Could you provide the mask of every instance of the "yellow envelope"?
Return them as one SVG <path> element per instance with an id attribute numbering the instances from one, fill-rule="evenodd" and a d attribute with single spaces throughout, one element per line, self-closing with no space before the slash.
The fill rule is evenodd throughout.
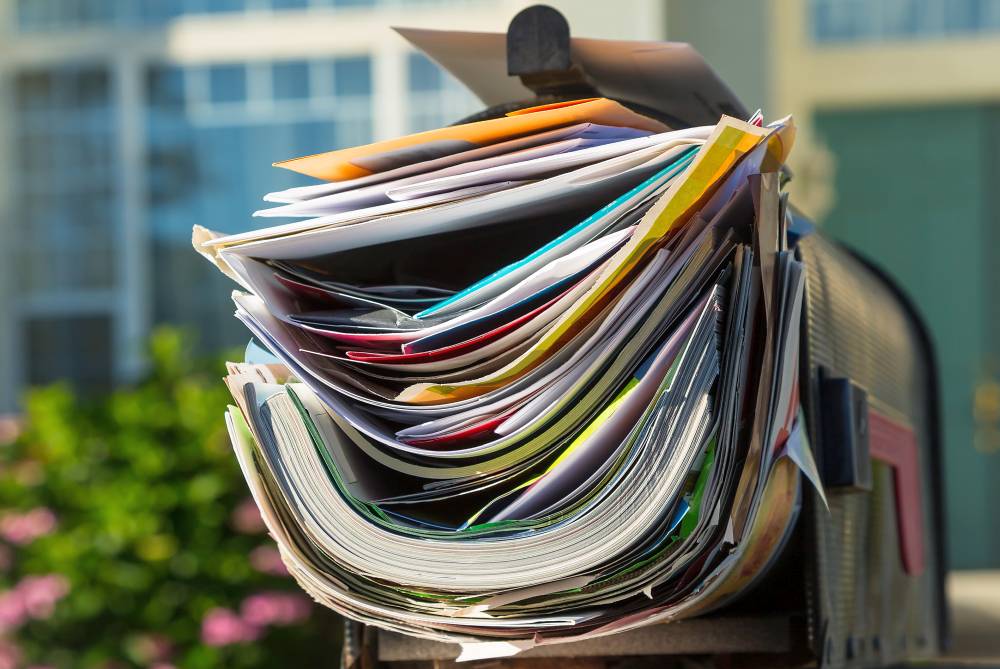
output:
<path id="1" fill-rule="evenodd" d="M 446 127 L 361 146 L 307 156 L 280 162 L 273 165 L 327 181 L 343 181 L 358 178 L 412 164 L 564 126 L 585 122 L 644 130 L 657 133 L 669 130 L 662 123 L 632 111 L 617 102 L 603 98 L 594 98 L 533 107 L 511 112 L 505 117 Z"/>

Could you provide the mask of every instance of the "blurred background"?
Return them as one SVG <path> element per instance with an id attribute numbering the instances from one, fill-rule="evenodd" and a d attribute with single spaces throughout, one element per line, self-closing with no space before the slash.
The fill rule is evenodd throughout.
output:
<path id="1" fill-rule="evenodd" d="M 249 228 L 261 194 L 303 183 L 297 175 L 269 167 L 273 161 L 445 125 L 479 108 L 473 96 L 389 29 L 392 25 L 501 31 L 526 2 L 511 0 L 0 0 L 0 416 L 0 572 L 0 668 L 23 666 L 270 666 L 306 647 L 332 666 L 338 645 L 335 620 L 296 598 L 255 518 L 222 432 L 222 358 L 248 340 L 229 303 L 230 285 L 189 247 L 192 223 L 231 233 Z M 700 50 L 751 109 L 761 106 L 767 119 L 793 113 L 801 131 L 792 158 L 792 200 L 830 234 L 851 244 L 897 277 L 924 313 L 937 346 L 942 381 L 950 558 L 953 569 L 1000 568 L 1000 377 L 1000 189 L 1000 0 L 621 0 L 605 3 L 554 1 L 578 36 L 689 41 Z M 94 648 L 83 662 L 70 649 Z"/>

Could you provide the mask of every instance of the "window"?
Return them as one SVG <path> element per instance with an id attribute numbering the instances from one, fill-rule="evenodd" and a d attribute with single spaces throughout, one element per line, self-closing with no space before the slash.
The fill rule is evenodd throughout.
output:
<path id="1" fill-rule="evenodd" d="M 811 33 L 817 42 L 841 42 L 875 40 L 924 38 L 1000 30 L 1000 0 L 809 0 L 809 17 Z"/>
<path id="2" fill-rule="evenodd" d="M 184 70 L 176 67 L 153 67 L 148 71 L 146 79 L 146 90 L 147 102 L 154 107 L 159 109 L 170 108 L 178 108 L 183 105 L 186 99 Z"/>
<path id="3" fill-rule="evenodd" d="M 113 309 L 112 294 L 116 285 L 115 240 L 119 219 L 115 143 L 116 111 L 113 107 L 111 77 L 105 66 L 80 64 L 26 70 L 15 73 L 10 81 L 13 100 L 11 122 L 13 153 L 10 172 L 18 202 L 10 278 L 12 304 L 6 305 L 11 336 L 17 342 L 24 382 L 35 384 L 68 378 L 82 390 L 106 389 L 112 379 Z"/>
<path id="4" fill-rule="evenodd" d="M 86 392 L 98 392 L 110 389 L 112 380 L 114 335 L 109 315 L 79 316 L 60 314 L 51 316 L 32 317 L 25 321 L 21 335 L 26 365 L 27 383 L 31 385 L 49 384 L 62 379 L 71 379 L 79 391 Z"/>
<path id="5" fill-rule="evenodd" d="M 222 13 L 242 11 L 246 9 L 246 0 L 201 0 L 201 6 L 190 6 L 195 3 L 189 1 L 188 13 L 195 13 L 199 11 L 210 13 Z"/>
<path id="6" fill-rule="evenodd" d="M 185 5 L 189 3 L 184 0 L 132 0 L 138 11 L 137 22 L 154 25 L 168 22 L 186 13 L 186 9 Z"/>
<path id="7" fill-rule="evenodd" d="M 318 0 L 322 3 L 328 3 L 338 8 L 371 7 L 375 6 L 379 0 Z"/>
<path id="8" fill-rule="evenodd" d="M 275 100 L 304 99 L 310 96 L 310 64 L 305 61 L 292 61 L 272 64 L 272 93 Z"/>
<path id="9" fill-rule="evenodd" d="M 213 104 L 241 102 L 246 99 L 247 91 L 247 73 L 246 66 L 239 64 L 237 65 L 216 65 L 208 68 L 209 84 L 209 98 Z"/>
<path id="10" fill-rule="evenodd" d="M 336 96 L 370 96 L 372 91 L 372 83 L 371 60 L 369 56 L 360 57 L 341 58 L 334 61 L 334 88 Z"/>
<path id="11" fill-rule="evenodd" d="M 16 105 L 19 110 L 26 112 L 45 109 L 53 104 L 53 73 L 48 70 L 23 71 L 17 75 L 15 82 L 15 89 Z"/>
<path id="12" fill-rule="evenodd" d="M 94 66 L 22 71 L 15 76 L 13 86 L 16 110 L 13 121 L 15 140 L 15 190 L 23 200 L 23 227 L 19 235 L 18 288 L 26 294 L 48 294 L 56 291 L 110 287 L 113 283 L 112 240 L 117 219 L 116 204 L 114 144 L 115 113 L 111 105 L 109 74 L 105 68 Z"/>
<path id="13" fill-rule="evenodd" d="M 115 26 L 130 23 L 133 16 L 133 9 L 129 3 L 116 2 L 111 0 L 16 0 L 17 26 L 25 32 L 36 31 L 63 30 L 80 27 L 101 26 Z"/>
<path id="14" fill-rule="evenodd" d="M 90 27 L 118 29 L 163 24 L 185 14 L 221 14 L 243 12 L 299 10 L 315 8 L 325 8 L 353 10 L 373 7 L 378 4 L 398 4 L 412 0 L 15 0 L 16 27 L 24 32 L 66 31 Z"/>
<path id="15" fill-rule="evenodd" d="M 65 24 L 72 23 L 70 16 L 60 5 L 59 0 L 17 0 L 17 26 L 24 31 L 52 30 L 65 26 Z"/>
<path id="16" fill-rule="evenodd" d="M 445 82 L 445 74 L 441 68 L 428 58 L 420 54 L 411 54 L 408 61 L 409 79 L 409 87 L 412 92 L 435 92 L 441 89 Z"/>

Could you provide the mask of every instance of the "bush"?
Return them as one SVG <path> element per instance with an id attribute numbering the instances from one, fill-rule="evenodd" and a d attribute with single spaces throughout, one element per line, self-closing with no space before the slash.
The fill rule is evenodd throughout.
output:
<path id="1" fill-rule="evenodd" d="M 34 665 L 56 667 L 236 667 L 333 666 L 337 659 L 339 624 L 333 614 L 309 601 L 283 572 L 272 541 L 266 536 L 233 456 L 223 423 L 223 409 L 231 400 L 221 380 L 223 363 L 195 365 L 180 332 L 164 329 L 156 333 L 150 345 L 151 371 L 145 382 L 102 398 L 79 399 L 64 384 L 34 390 L 26 396 L 23 432 L 0 453 L 0 669 Z"/>

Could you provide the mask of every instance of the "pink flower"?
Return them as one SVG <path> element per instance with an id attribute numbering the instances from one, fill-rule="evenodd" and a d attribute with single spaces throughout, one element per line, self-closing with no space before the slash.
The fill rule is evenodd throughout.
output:
<path id="1" fill-rule="evenodd" d="M 19 647 L 9 640 L 5 639 L 0 639 L 0 669 L 18 669 L 21 661 L 21 651 Z"/>
<path id="2" fill-rule="evenodd" d="M 39 507 L 22 514 L 10 513 L 0 518 L 0 537 L 13 544 L 22 545 L 30 543 L 36 539 L 51 533 L 56 527 L 56 517 L 50 509 L 43 507 Z"/>
<path id="3" fill-rule="evenodd" d="M 55 604 L 69 592 L 69 585 L 65 577 L 55 574 L 26 577 L 15 587 L 20 593 L 26 613 L 32 618 L 40 619 L 49 617 L 53 612 Z"/>
<path id="4" fill-rule="evenodd" d="M 279 551 L 274 546 L 259 546 L 251 551 L 249 558 L 251 566 L 259 572 L 266 574 L 278 576 L 284 576 L 288 575 L 288 571 L 281 558 Z"/>
<path id="5" fill-rule="evenodd" d="M 12 630 L 21 626 L 27 620 L 27 615 L 21 598 L 15 590 L 3 592 L 0 596 L 0 631 Z"/>
<path id="6" fill-rule="evenodd" d="M 202 620 L 201 631 L 202 642 L 210 646 L 223 646 L 254 641 L 260 636 L 260 628 L 246 621 L 230 609 L 220 607 L 211 609 Z"/>
<path id="7" fill-rule="evenodd" d="M 69 592 L 69 585 L 65 578 L 56 574 L 26 577 L 10 590 L 0 594 L 0 632 L 15 629 L 25 623 L 29 618 L 42 619 L 49 617 L 53 612 L 56 603 Z M 0 669 L 4 669 L 1 661 L 0 663 Z"/>
<path id="8" fill-rule="evenodd" d="M 261 627 L 272 625 L 289 625 L 304 620 L 309 617 L 311 610 L 311 602 L 305 597 L 296 593 L 273 592 L 263 592 L 251 596 L 245 599 L 241 606 L 241 613 L 244 620 L 251 624 Z"/>
<path id="9" fill-rule="evenodd" d="M 255 503 L 252 498 L 248 497 L 238 504 L 231 514 L 231 524 L 237 531 L 247 534 L 255 534 L 263 532 L 266 528 Z"/>

